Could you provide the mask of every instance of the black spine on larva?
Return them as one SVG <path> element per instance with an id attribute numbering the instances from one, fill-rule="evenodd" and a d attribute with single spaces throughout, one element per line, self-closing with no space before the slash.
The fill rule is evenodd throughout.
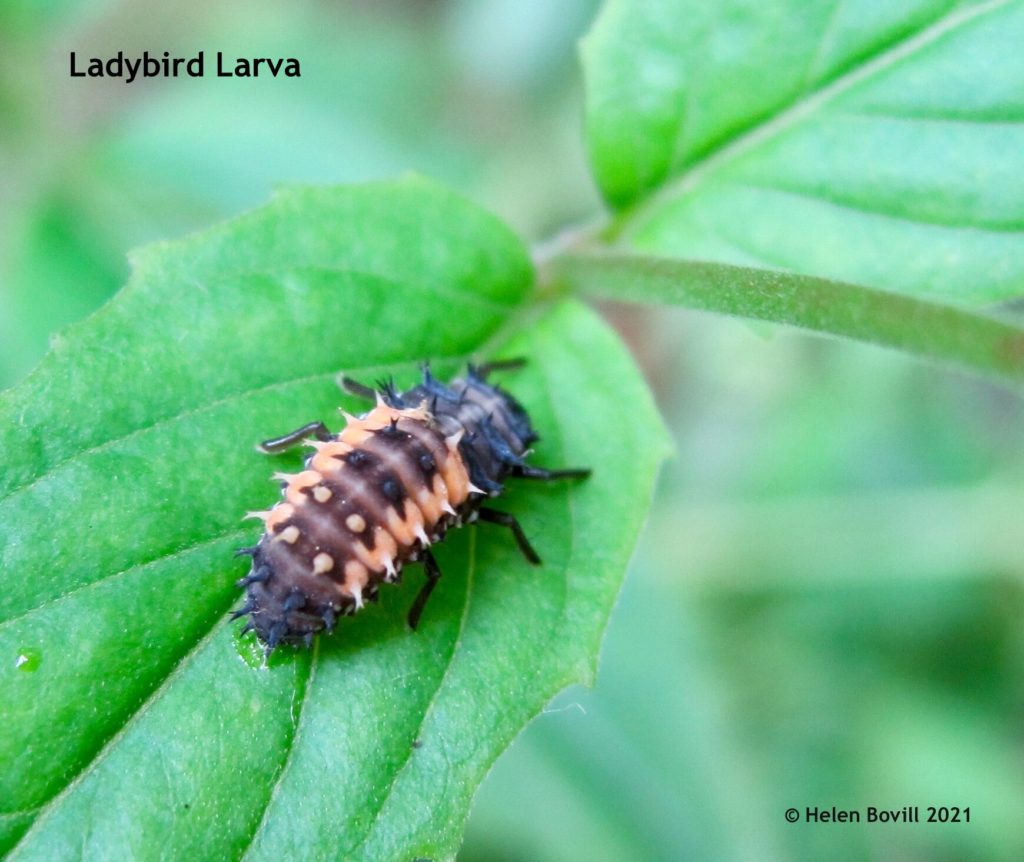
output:
<path id="1" fill-rule="evenodd" d="M 471 366 L 467 374 L 445 386 L 425 370 L 421 384 L 400 393 L 389 380 L 377 386 L 384 403 L 399 409 L 427 407 L 428 420 L 403 419 L 381 429 L 340 459 L 344 467 L 324 478 L 322 484 L 330 494 L 323 502 L 306 501 L 288 520 L 278 525 L 276 534 L 265 533 L 256 547 L 245 550 L 252 558 L 252 571 L 238 583 L 247 589 L 247 602 L 240 613 L 252 614 L 248 625 L 271 650 L 281 643 L 308 642 L 315 633 L 333 628 L 336 616 L 356 611 L 355 601 L 339 602 L 334 580 L 341 582 L 346 563 L 357 560 L 356 546 L 374 551 L 376 530 L 383 526 L 385 512 L 392 506 L 402 518 L 406 500 L 422 487 L 430 488 L 439 469 L 434 454 L 443 457 L 445 438 L 460 434 L 459 453 L 473 485 L 483 493 L 471 493 L 456 513 L 444 515 L 438 523 L 427 525 L 433 541 L 442 541 L 447 528 L 461 524 L 489 497 L 502 493 L 504 479 L 516 468 L 537 436 L 523 407 L 501 388 L 490 384 Z M 310 575 L 310 564 L 320 553 L 328 553 L 335 567 L 323 577 Z M 363 598 L 373 601 L 384 575 L 371 571 Z M 396 567 L 417 557 L 413 547 L 394 559 Z M 289 527 L 297 529 L 287 542 L 280 537 Z"/>

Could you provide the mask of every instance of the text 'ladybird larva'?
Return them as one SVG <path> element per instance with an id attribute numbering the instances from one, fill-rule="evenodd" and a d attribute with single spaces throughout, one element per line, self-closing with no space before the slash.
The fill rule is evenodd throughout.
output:
<path id="1" fill-rule="evenodd" d="M 400 393 L 389 380 L 374 389 L 343 377 L 342 384 L 349 393 L 377 401 L 372 410 L 358 417 L 346 415 L 346 428 L 334 435 L 319 420 L 259 445 L 262 452 L 276 454 L 303 442 L 315 449 L 299 474 L 275 474 L 283 483 L 282 499 L 268 511 L 248 513 L 263 520 L 266 529 L 258 543 L 237 553 L 252 556 L 252 571 L 237 584 L 247 591 L 246 603 L 232 617 L 250 616 L 241 633 L 254 631 L 269 652 L 281 644 L 310 644 L 317 632 L 332 631 L 339 616 L 354 613 L 376 598 L 381 583 L 396 583 L 406 562 L 423 562 L 426 580 L 409 610 L 408 623 L 414 629 L 441 572 L 429 547 L 443 540 L 449 529 L 482 520 L 509 528 L 522 554 L 533 564 L 541 562 L 514 516 L 482 505 L 488 498 L 502 495 L 506 477 L 543 480 L 587 477 L 588 469 L 549 470 L 528 465 L 524 459 L 537 436 L 523 407 L 508 393 L 486 381 L 491 371 L 520 367 L 522 359 L 471 366 L 465 375 L 444 386 L 424 367 L 422 383 Z"/>

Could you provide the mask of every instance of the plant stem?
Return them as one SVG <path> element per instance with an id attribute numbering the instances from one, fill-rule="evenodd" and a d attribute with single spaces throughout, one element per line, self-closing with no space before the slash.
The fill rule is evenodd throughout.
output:
<path id="1" fill-rule="evenodd" d="M 776 322 L 898 349 L 922 358 L 947 363 L 1018 386 L 1024 385 L 1024 326 L 970 309 L 944 304 L 921 298 L 817 277 L 717 263 L 648 257 L 617 252 L 569 251 L 549 260 L 541 272 L 545 293 L 574 292 L 633 302 L 674 304 L 693 309 Z"/>

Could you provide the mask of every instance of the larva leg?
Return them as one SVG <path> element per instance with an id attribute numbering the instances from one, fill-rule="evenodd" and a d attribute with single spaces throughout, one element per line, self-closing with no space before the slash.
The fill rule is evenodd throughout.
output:
<path id="1" fill-rule="evenodd" d="M 434 556 L 429 550 L 423 550 L 421 554 L 421 559 L 424 565 L 426 581 L 416 597 L 407 617 L 409 627 L 414 630 L 417 628 L 423 610 L 433 590 L 442 574 Z"/>
<path id="2" fill-rule="evenodd" d="M 537 565 L 541 564 L 541 559 L 530 543 L 517 519 L 509 513 L 487 508 L 478 509 L 479 520 L 504 526 L 510 529 L 521 553 L 532 564 Z"/>
<path id="3" fill-rule="evenodd" d="M 592 470 L 588 468 L 576 468 L 552 470 L 526 465 L 515 465 L 510 473 L 515 477 L 545 481 L 549 481 L 573 478 L 587 478 L 592 474 Z"/>
<path id="4" fill-rule="evenodd" d="M 344 375 L 340 379 L 340 385 L 343 390 L 357 397 L 363 398 L 370 401 L 375 401 L 377 396 L 376 390 Z"/>
<path id="5" fill-rule="evenodd" d="M 333 435 L 322 421 L 313 421 L 284 435 L 261 442 L 257 448 L 262 452 L 268 454 L 275 454 L 283 452 L 291 448 L 312 436 L 318 440 L 325 441 L 331 439 Z"/>

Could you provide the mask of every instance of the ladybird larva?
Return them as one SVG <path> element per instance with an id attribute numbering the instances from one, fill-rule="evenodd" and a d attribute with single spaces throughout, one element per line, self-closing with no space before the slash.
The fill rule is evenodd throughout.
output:
<path id="1" fill-rule="evenodd" d="M 346 378 L 341 382 L 349 393 L 375 400 L 375 407 L 360 416 L 346 416 L 347 425 L 334 435 L 319 421 L 260 444 L 261 451 L 273 454 L 304 442 L 314 448 L 301 473 L 274 475 L 283 482 L 282 499 L 268 511 L 248 513 L 264 521 L 265 530 L 257 545 L 237 552 L 252 557 L 252 569 L 237 585 L 246 589 L 246 602 L 232 617 L 250 615 L 242 633 L 253 630 L 269 652 L 281 644 L 310 644 L 316 633 L 333 630 L 338 617 L 359 611 L 367 601 L 376 601 L 380 584 L 398 582 L 405 563 L 423 562 L 426 580 L 411 606 L 407 622 L 414 629 L 441 572 L 429 547 L 443 540 L 450 529 L 482 520 L 509 528 L 524 557 L 535 565 L 541 562 L 514 515 L 483 506 L 488 498 L 502 495 L 506 477 L 549 480 L 589 476 L 589 469 L 548 470 L 526 464 L 530 444 L 539 439 L 524 408 L 508 393 L 487 381 L 490 371 L 520 367 L 522 359 L 468 367 L 467 373 L 445 386 L 424 367 L 422 383 L 401 392 L 388 380 L 375 389 Z"/>

